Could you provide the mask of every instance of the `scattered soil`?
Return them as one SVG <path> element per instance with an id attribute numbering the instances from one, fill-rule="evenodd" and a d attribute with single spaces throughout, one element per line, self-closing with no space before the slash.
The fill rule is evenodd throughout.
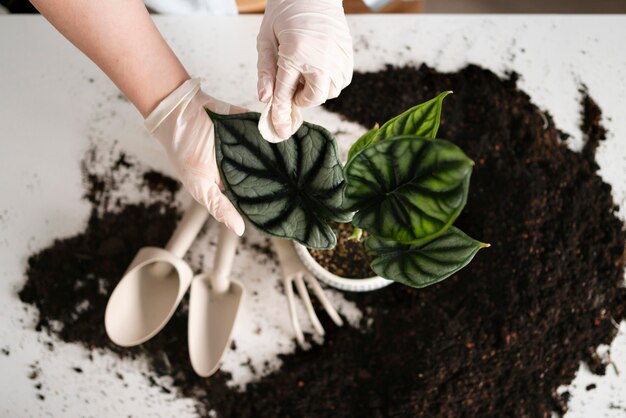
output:
<path id="1" fill-rule="evenodd" d="M 108 340 L 103 325 L 105 308 L 108 297 L 139 249 L 148 245 L 164 246 L 176 226 L 178 215 L 172 196 L 169 202 L 130 204 L 109 211 L 102 209 L 110 204 L 109 196 L 117 187 L 116 179 L 120 178 L 120 172 L 131 169 L 133 165 L 115 165 L 105 174 L 95 175 L 83 164 L 83 172 L 87 190 L 85 198 L 92 202 L 93 207 L 84 232 L 71 237 L 57 240 L 49 247 L 28 258 L 27 274 L 29 278 L 18 295 L 22 301 L 37 306 L 39 314 L 36 330 L 54 331 L 66 342 L 79 342 L 90 348 L 106 347 L 121 354 L 135 355 L 137 350 L 127 350 L 116 346 Z M 86 161 L 95 161 L 95 150 L 90 150 Z M 53 321 L 57 321 L 63 326 L 57 327 Z"/>
<path id="2" fill-rule="evenodd" d="M 42 393 L 45 389 L 40 381 L 42 372 L 38 362 L 37 361 L 29 365 L 29 372 L 27 377 L 34 382 L 33 386 L 36 391 L 36 395 L 37 399 L 41 400 L 45 400 L 45 396 Z"/>
<path id="3" fill-rule="evenodd" d="M 177 181 L 157 171 L 153 170 L 149 170 L 143 174 L 144 185 L 146 185 L 151 191 L 156 192 L 160 192 L 167 191 L 170 195 L 173 200 L 175 194 L 179 191 L 180 187 L 180 183 Z"/>
<path id="4" fill-rule="evenodd" d="M 580 90 L 583 97 L 582 102 L 583 109 L 581 129 L 585 140 L 585 144 L 582 151 L 582 154 L 593 163 L 595 163 L 595 154 L 600 141 L 606 138 L 607 131 L 601 123 L 602 113 L 599 107 L 593 99 L 589 95 L 586 87 L 583 86 Z"/>
<path id="5" fill-rule="evenodd" d="M 575 153 L 565 146 L 550 116 L 533 105 L 527 95 L 517 89 L 514 75 L 504 80 L 474 65 L 454 73 L 439 73 L 425 66 L 418 68 L 388 68 L 378 73 L 355 74 L 351 86 L 327 107 L 369 127 L 449 88 L 456 93 L 445 100 L 440 135 L 459 144 L 476 162 L 468 204 L 457 225 L 493 247 L 480 253 L 468 267 L 444 282 L 422 290 L 395 284 L 378 291 L 364 294 L 345 294 L 365 312 L 362 328 L 335 327 L 323 313 L 319 314 L 327 332 L 324 344 L 282 357 L 283 367 L 240 392 L 226 387 L 227 374 L 220 372 L 209 380 L 197 377 L 190 368 L 186 346 L 186 313 L 183 305 L 163 331 L 146 344 L 131 350 L 114 346 L 107 339 L 102 324 L 106 300 L 137 250 L 144 245 L 163 245 L 170 234 L 179 215 L 174 205 L 163 201 L 118 207 L 115 211 L 100 210 L 107 195 L 106 181 L 99 193 L 86 192 L 95 207 L 83 233 L 57 241 L 28 260 L 27 279 L 19 297 L 38 308 L 40 317 L 38 328 L 92 348 L 106 348 L 123 356 L 146 355 L 155 373 L 146 379 L 159 386 L 158 376 L 170 376 L 181 395 L 196 398 L 200 416 L 215 408 L 219 416 L 234 417 L 280 416 L 549 417 L 552 410 L 564 412 L 569 394 L 557 396 L 556 388 L 571 381 L 582 360 L 600 374 L 605 368 L 594 350 L 599 344 L 610 343 L 616 332 L 615 323 L 625 318 L 626 294 L 623 283 L 624 230 L 617 218 L 609 187 L 598 175 L 593 153 L 602 132 L 599 113 L 591 116 L 591 98 L 584 98 L 583 128 L 589 144 L 587 153 Z M 88 189 L 97 186 L 102 178 L 86 176 Z"/>
<path id="6" fill-rule="evenodd" d="M 249 248 L 260 254 L 264 257 L 263 262 L 271 262 L 273 263 L 277 261 L 277 256 L 273 248 L 270 238 L 265 238 L 262 243 L 249 243 L 245 236 L 240 239 L 240 246 L 242 247 Z"/>
<path id="7" fill-rule="evenodd" d="M 350 238 L 354 228 L 352 224 L 346 223 L 333 224 L 333 229 L 337 237 L 337 244 L 335 248 L 330 250 L 321 250 L 309 249 L 309 252 L 317 262 L 330 272 L 341 277 L 358 279 L 361 278 L 369 278 L 377 275 L 370 268 L 371 257 L 362 244 L 363 240 L 368 235 L 365 231 L 361 240 L 357 241 Z"/>

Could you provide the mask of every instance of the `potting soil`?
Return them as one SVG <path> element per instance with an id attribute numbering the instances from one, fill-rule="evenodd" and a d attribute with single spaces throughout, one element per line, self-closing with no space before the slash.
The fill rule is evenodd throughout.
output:
<path id="1" fill-rule="evenodd" d="M 226 386 L 227 375 L 220 373 L 208 380 L 197 377 L 190 367 L 186 346 L 186 313 L 183 307 L 161 333 L 138 349 L 121 349 L 108 341 L 102 325 L 106 300 L 137 250 L 144 245 L 163 245 L 172 231 L 178 216 L 173 200 L 164 199 L 102 210 L 110 184 L 94 176 L 87 179 L 88 193 L 94 209 L 83 233 L 61 239 L 29 258 L 21 300 L 36 306 L 39 312 L 38 329 L 91 348 L 105 348 L 122 356 L 146 354 L 156 375 L 170 375 L 181 395 L 196 398 L 201 416 L 213 408 L 220 417 L 326 416 L 339 417 L 549 417 L 552 411 L 562 412 L 567 405 L 555 389 L 571 381 L 582 360 L 600 374 L 605 366 L 594 352 L 597 345 L 611 342 L 616 332 L 615 323 L 625 318 L 626 290 L 622 287 L 625 232 L 616 215 L 610 187 L 598 176 L 593 152 L 604 135 L 599 107 L 583 92 L 583 129 L 588 144 L 582 154 L 569 150 L 549 114 L 533 105 L 527 95 L 516 87 L 516 76 L 503 79 L 474 65 L 453 73 L 440 73 L 426 66 L 418 68 L 388 68 L 376 73 L 358 73 L 339 99 L 328 103 L 327 108 L 369 127 L 449 88 L 456 93 L 445 99 L 440 136 L 459 144 L 476 163 L 467 206 L 456 225 L 492 247 L 481 252 L 468 267 L 442 283 L 421 290 L 395 285 L 375 292 L 348 295 L 365 312 L 361 328 L 336 327 L 321 313 L 327 333 L 323 344 L 282 357 L 283 367 L 239 392 Z M 156 194 L 171 193 L 146 181 Z M 51 326 L 51 321 L 61 321 L 61 329 Z M 122 165 L 111 170 L 133 169 Z"/>
<path id="2" fill-rule="evenodd" d="M 354 230 L 353 224 L 349 223 L 333 224 L 333 230 L 337 237 L 337 244 L 334 249 L 327 250 L 309 249 L 309 252 L 318 263 L 330 272 L 341 277 L 348 278 L 369 278 L 376 275 L 370 267 L 372 257 L 365 249 L 363 243 L 368 234 L 364 231 L 361 239 L 350 238 Z"/>

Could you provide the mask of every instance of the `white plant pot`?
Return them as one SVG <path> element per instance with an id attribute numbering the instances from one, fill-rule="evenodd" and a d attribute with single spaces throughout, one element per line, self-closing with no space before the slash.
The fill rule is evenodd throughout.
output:
<path id="1" fill-rule="evenodd" d="M 335 275 L 327 270 L 315 260 L 306 247 L 294 241 L 295 250 L 306 268 L 315 276 L 320 280 L 332 287 L 342 290 L 356 292 L 364 292 L 376 290 L 387 286 L 394 282 L 377 276 L 366 278 L 347 278 Z"/>

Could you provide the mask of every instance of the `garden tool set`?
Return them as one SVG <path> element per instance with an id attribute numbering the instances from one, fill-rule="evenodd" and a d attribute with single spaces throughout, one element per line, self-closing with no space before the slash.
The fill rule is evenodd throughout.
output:
<path id="1" fill-rule="evenodd" d="M 182 259 L 209 217 L 206 209 L 194 201 L 183 217 L 165 248 L 145 247 L 140 250 L 110 297 L 105 313 L 105 328 L 112 341 L 121 346 L 134 346 L 149 340 L 164 327 L 172 316 L 187 290 L 191 286 L 189 310 L 188 342 L 191 362 L 194 369 L 200 376 L 209 376 L 219 369 L 219 363 L 229 343 L 243 294 L 243 285 L 235 280 L 230 280 L 229 276 L 238 238 L 224 226 L 220 224 L 220 236 L 212 273 L 194 276 L 190 266 Z"/>
<path id="2" fill-rule="evenodd" d="M 105 313 L 105 328 L 108 336 L 116 344 L 125 347 L 135 346 L 144 343 L 162 330 L 171 318 L 189 288 L 190 292 L 188 320 L 188 347 L 191 364 L 197 374 L 204 377 L 212 376 L 219 368 L 221 360 L 230 343 L 232 334 L 244 294 L 244 288 L 242 283 L 229 277 L 239 238 L 221 223 L 218 244 L 211 273 L 193 274 L 192 268 L 182 259 L 210 216 L 204 207 L 193 201 L 180 222 L 165 248 L 147 247 L 140 249 L 122 278 L 110 296 Z M 305 285 L 305 279 L 335 324 L 339 326 L 343 323 L 317 281 L 305 268 L 294 251 L 292 243 L 286 240 L 273 239 L 282 268 L 291 322 L 298 342 L 303 345 L 304 338 L 296 312 L 293 288 L 294 283 L 316 332 L 323 336 L 324 330 L 316 315 Z"/>

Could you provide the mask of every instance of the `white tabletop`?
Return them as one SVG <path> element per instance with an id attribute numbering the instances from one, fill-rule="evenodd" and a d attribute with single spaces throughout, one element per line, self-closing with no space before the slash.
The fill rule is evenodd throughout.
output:
<path id="1" fill-rule="evenodd" d="M 56 350 L 50 353 L 42 342 L 48 338 L 33 331 L 34 309 L 25 310 L 15 293 L 23 284 L 26 257 L 54 240 L 83 230 L 90 207 L 82 198 L 80 162 L 91 141 L 103 150 L 118 147 L 149 166 L 170 173 L 161 149 L 145 134 L 139 114 L 127 102 L 117 99 L 118 91 L 105 76 L 40 17 L 0 16 L 0 307 L 0 348 L 10 347 L 10 356 L 0 355 L 0 416 L 193 416 L 193 401 L 161 393 L 140 374 L 148 369 L 144 361 L 122 361 L 109 354 L 97 354 L 88 362 L 85 348 L 55 341 Z M 622 219 L 626 219 L 626 57 L 623 42 L 626 38 L 626 16 L 480 16 L 354 16 L 349 19 L 355 42 L 357 70 L 377 70 L 385 64 L 426 63 L 442 71 L 456 70 L 472 62 L 502 74 L 511 69 L 522 75 L 519 84 L 538 106 L 551 112 L 558 127 L 573 136 L 572 147 L 580 147 L 578 86 L 583 82 L 604 111 L 604 123 L 611 134 L 597 152 L 603 178 L 612 185 Z M 261 20 L 257 17 L 212 18 L 208 17 L 158 17 L 156 23 L 190 72 L 205 79 L 205 88 L 216 97 L 257 110 L 255 37 Z M 254 366 L 268 360 L 278 368 L 277 354 L 295 349 L 285 301 L 276 284 L 278 277 L 269 267 L 257 264 L 254 254 L 243 252 L 232 273 L 260 295 L 247 301 L 236 336 L 238 351 L 228 353 L 224 367 L 234 375 L 234 384 L 243 384 L 254 376 L 239 363 L 251 356 Z M 605 377 L 591 376 L 583 366 L 569 390 L 573 393 L 568 417 L 623 416 L 626 400 L 626 324 L 621 324 L 621 332 L 610 350 L 620 376 L 610 367 Z M 321 109 L 306 112 L 306 119 L 343 132 L 339 138 L 343 150 L 363 129 Z M 29 366 L 39 360 L 46 401 L 37 401 L 33 381 L 28 379 Z M 330 291 L 334 303 L 355 323 L 361 313 L 338 292 Z M 111 370 L 123 370 L 127 380 L 121 382 Z M 593 381 L 598 388 L 587 392 L 584 387 Z M 78 365 L 87 372 L 77 376 L 73 367 Z M 255 334 L 256 327 L 264 327 L 268 332 Z M 107 387 L 107 397 L 101 395 L 102 386 Z"/>

